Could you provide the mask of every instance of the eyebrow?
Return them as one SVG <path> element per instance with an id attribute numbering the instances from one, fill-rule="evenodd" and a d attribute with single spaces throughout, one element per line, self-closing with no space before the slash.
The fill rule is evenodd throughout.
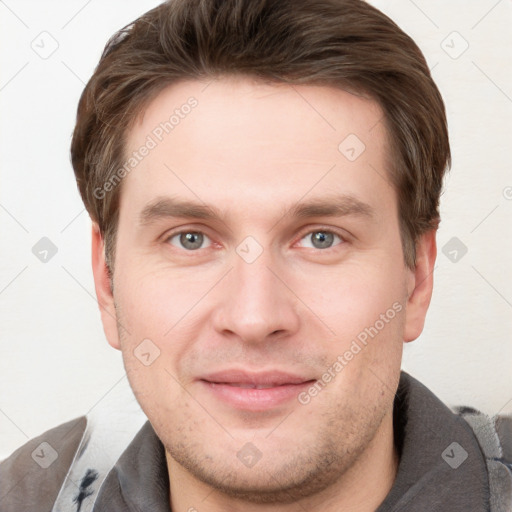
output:
<path id="1" fill-rule="evenodd" d="M 315 217 L 341 217 L 351 215 L 371 219 L 376 217 L 375 208 L 352 195 L 340 195 L 334 196 L 330 195 L 323 198 L 318 198 L 305 202 L 299 202 L 285 209 L 282 215 L 300 219 Z M 139 216 L 139 222 L 140 226 L 146 226 L 161 219 L 170 218 L 183 218 L 213 220 L 221 219 L 224 223 L 225 215 L 213 206 L 169 197 L 158 197 L 143 208 Z"/>

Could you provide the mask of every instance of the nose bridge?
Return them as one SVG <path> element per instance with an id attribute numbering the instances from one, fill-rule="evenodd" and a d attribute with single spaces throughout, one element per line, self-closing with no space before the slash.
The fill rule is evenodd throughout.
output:
<path id="1" fill-rule="evenodd" d="M 270 309 L 279 292 L 277 289 L 279 284 L 270 269 L 275 263 L 267 250 L 258 257 L 255 261 L 249 262 L 242 257 L 238 256 L 234 262 L 233 284 L 234 294 L 237 296 L 238 300 L 243 299 L 242 305 L 248 311 L 258 311 L 262 312 L 266 308 Z"/>
<path id="2" fill-rule="evenodd" d="M 232 259 L 233 268 L 228 277 L 227 287 L 223 292 L 225 296 L 222 305 L 216 315 L 216 329 L 222 331 L 230 331 L 238 336 L 245 342 L 263 342 L 273 333 L 292 333 L 297 329 L 299 319 L 296 313 L 293 296 L 275 274 L 279 275 L 282 262 L 278 261 L 278 257 L 273 255 L 270 249 L 265 249 L 251 237 L 247 237 L 235 250 Z"/>

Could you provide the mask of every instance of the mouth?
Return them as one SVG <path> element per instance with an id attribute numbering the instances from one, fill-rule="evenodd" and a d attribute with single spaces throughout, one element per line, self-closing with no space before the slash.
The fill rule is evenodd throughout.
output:
<path id="1" fill-rule="evenodd" d="M 298 403 L 296 399 L 299 393 L 317 381 L 308 376 L 298 375 L 280 371 L 254 372 L 249 372 L 241 370 L 230 370 L 208 375 L 198 380 L 215 399 L 233 408 L 248 411 L 263 411 L 279 407 L 293 402 Z"/>
<path id="2" fill-rule="evenodd" d="M 279 386 L 286 385 L 288 384 L 271 384 L 267 385 L 261 384 L 255 384 L 239 382 L 240 383 L 222 382 L 211 382 L 211 384 L 221 384 L 229 386 L 237 387 L 245 389 L 268 389 L 273 388 Z"/>

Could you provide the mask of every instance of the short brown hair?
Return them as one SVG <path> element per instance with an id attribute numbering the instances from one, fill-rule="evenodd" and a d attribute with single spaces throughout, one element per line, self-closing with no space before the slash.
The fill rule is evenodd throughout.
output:
<path id="1" fill-rule="evenodd" d="M 415 262 L 415 243 L 422 233 L 438 227 L 439 219 L 438 209 L 444 172 L 450 164 L 450 152 L 444 104 L 420 49 L 391 19 L 362 0 L 170 0 L 151 10 L 118 32 L 108 41 L 97 67 L 80 98 L 71 147 L 71 158 L 80 193 L 91 217 L 98 225 L 104 239 L 107 265 L 112 274 L 122 181 L 107 194 L 98 194 L 123 164 L 127 131 L 151 99 L 166 86 L 185 80 L 208 80 L 224 75 L 241 75 L 276 83 L 324 85 L 364 94 L 377 101 L 383 110 L 390 142 L 391 164 L 387 174 L 397 192 L 400 227 L 405 264 L 413 269 Z"/>

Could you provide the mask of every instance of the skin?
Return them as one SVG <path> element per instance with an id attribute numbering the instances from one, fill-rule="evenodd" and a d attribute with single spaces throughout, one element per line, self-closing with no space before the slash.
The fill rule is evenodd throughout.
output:
<path id="1" fill-rule="evenodd" d="M 386 178 L 388 170 L 387 135 L 378 103 L 331 87 L 271 85 L 245 78 L 223 77 L 208 84 L 189 80 L 162 90 L 128 132 L 126 154 L 140 147 L 154 128 L 193 95 L 199 104 L 123 179 L 112 294 L 107 274 L 103 241 L 97 225 L 93 223 L 92 254 L 95 285 L 106 335 L 110 344 L 121 351 L 131 387 L 166 449 L 172 510 L 245 511 L 374 511 L 393 485 L 399 461 L 393 441 L 392 408 L 400 372 L 403 342 L 413 341 L 421 334 L 432 291 L 432 272 L 436 255 L 435 231 L 428 232 L 418 239 L 416 268 L 410 270 L 404 263 L 399 228 L 396 193 Z M 199 378 L 207 373 L 236 367 L 254 371 L 278 369 L 318 380 L 364 329 L 372 325 L 395 304 L 401 309 L 305 406 L 296 399 L 260 411 L 242 410 L 218 398 Z M 220 219 L 160 217 L 141 224 L 140 213 L 152 200 L 168 197 L 205 203 L 221 212 Z M 338 194 L 350 195 L 372 207 L 373 215 L 292 217 L 290 207 L 315 199 L 328 200 Z M 367 148 L 352 162 L 337 149 L 348 134 L 356 134 Z M 236 248 L 250 235 L 263 251 L 251 264 L 242 258 Z M 244 465 L 236 454 L 250 442 L 262 457 L 251 467 Z M 160 355 L 147 366 L 134 355 L 144 339 L 151 339 L 151 353 Z M 199 249 L 191 249 L 176 232 L 204 233 Z M 334 232 L 326 247 L 313 243 L 319 233 Z"/>

